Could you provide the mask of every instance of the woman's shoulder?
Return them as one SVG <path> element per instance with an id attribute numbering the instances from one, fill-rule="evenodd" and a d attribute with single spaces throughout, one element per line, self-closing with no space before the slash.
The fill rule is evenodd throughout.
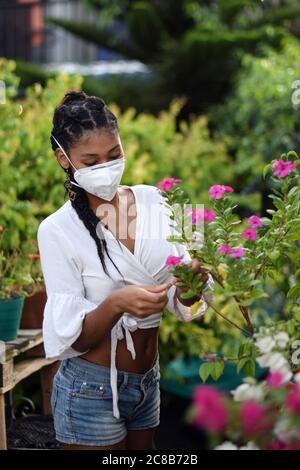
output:
<path id="1" fill-rule="evenodd" d="M 139 184 L 132 186 L 132 188 L 137 190 L 140 194 L 144 195 L 147 199 L 151 198 L 151 200 L 156 201 L 160 201 L 162 196 L 161 195 L 159 188 L 153 185 L 145 184 Z"/>
<path id="2" fill-rule="evenodd" d="M 159 188 L 157 186 L 146 184 L 138 184 L 133 186 L 133 187 L 139 189 L 139 187 L 141 191 L 149 191 L 153 193 L 154 192 L 158 193 L 159 192 Z"/>
<path id="3" fill-rule="evenodd" d="M 56 227 L 62 228 L 68 224 L 68 220 L 73 211 L 72 205 L 70 200 L 67 200 L 63 205 L 46 217 L 41 221 L 38 227 L 38 233 L 40 233 L 44 230 L 48 231 Z"/>

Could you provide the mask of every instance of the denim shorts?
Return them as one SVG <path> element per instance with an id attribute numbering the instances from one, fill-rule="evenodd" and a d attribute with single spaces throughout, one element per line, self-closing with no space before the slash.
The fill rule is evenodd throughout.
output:
<path id="1" fill-rule="evenodd" d="M 117 370 L 118 406 L 121 418 L 116 418 L 113 413 L 112 389 L 110 383 L 110 368 L 87 361 L 79 357 L 75 357 L 62 360 L 59 368 L 54 377 L 51 401 L 56 438 L 60 443 L 97 446 L 108 446 L 116 444 L 125 438 L 128 430 L 139 430 L 157 427 L 160 421 L 160 377 L 159 354 L 154 366 L 144 374 L 135 373 Z"/>

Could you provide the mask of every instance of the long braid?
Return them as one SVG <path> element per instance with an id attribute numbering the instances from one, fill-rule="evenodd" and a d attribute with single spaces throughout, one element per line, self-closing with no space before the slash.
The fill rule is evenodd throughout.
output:
<path id="1" fill-rule="evenodd" d="M 100 98 L 93 96 L 89 96 L 82 92 L 71 91 L 66 94 L 58 107 L 56 107 L 53 118 L 53 126 L 52 133 L 60 143 L 67 153 L 69 153 L 70 147 L 77 142 L 85 131 L 92 131 L 104 127 L 111 130 L 118 130 L 118 126 L 116 117 L 106 106 L 104 101 Z M 75 181 L 71 167 L 64 170 L 67 175 L 67 179 L 64 184 L 66 190 L 65 197 L 70 194 L 70 186 L 75 197 L 70 198 L 73 207 L 96 243 L 97 250 L 104 272 L 109 276 L 106 265 L 104 251 L 112 263 L 124 280 L 123 275 L 110 256 L 107 249 L 107 245 L 99 219 L 90 207 L 85 190 L 75 185 L 70 185 L 70 181 Z M 51 136 L 50 138 L 52 149 L 55 150 L 59 147 L 55 140 Z M 96 233 L 100 231 L 100 236 Z"/>

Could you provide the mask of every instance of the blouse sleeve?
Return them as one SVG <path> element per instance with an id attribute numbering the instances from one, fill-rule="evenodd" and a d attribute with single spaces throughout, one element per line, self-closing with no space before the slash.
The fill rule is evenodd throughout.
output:
<path id="1" fill-rule="evenodd" d="M 60 227 L 53 222 L 45 219 L 39 226 L 37 236 L 42 271 L 47 295 L 47 299 L 44 311 L 43 329 L 44 347 L 47 358 L 77 356 L 84 353 L 75 350 L 71 346 L 79 336 L 82 330 L 82 326 L 85 315 L 97 307 L 97 304 L 91 302 L 84 297 L 84 288 L 76 259 L 73 253 L 72 246 L 64 234 Z"/>

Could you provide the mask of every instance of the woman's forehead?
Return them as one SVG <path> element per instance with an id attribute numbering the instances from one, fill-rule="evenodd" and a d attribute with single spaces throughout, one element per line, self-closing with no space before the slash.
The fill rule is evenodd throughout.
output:
<path id="1" fill-rule="evenodd" d="M 102 153 L 108 152 L 114 147 L 121 144 L 120 137 L 118 132 L 104 129 L 96 131 L 88 131 L 84 132 L 80 139 L 76 143 L 74 146 L 74 150 L 80 153 L 87 152 L 94 153 L 98 153 L 100 148 Z"/>

